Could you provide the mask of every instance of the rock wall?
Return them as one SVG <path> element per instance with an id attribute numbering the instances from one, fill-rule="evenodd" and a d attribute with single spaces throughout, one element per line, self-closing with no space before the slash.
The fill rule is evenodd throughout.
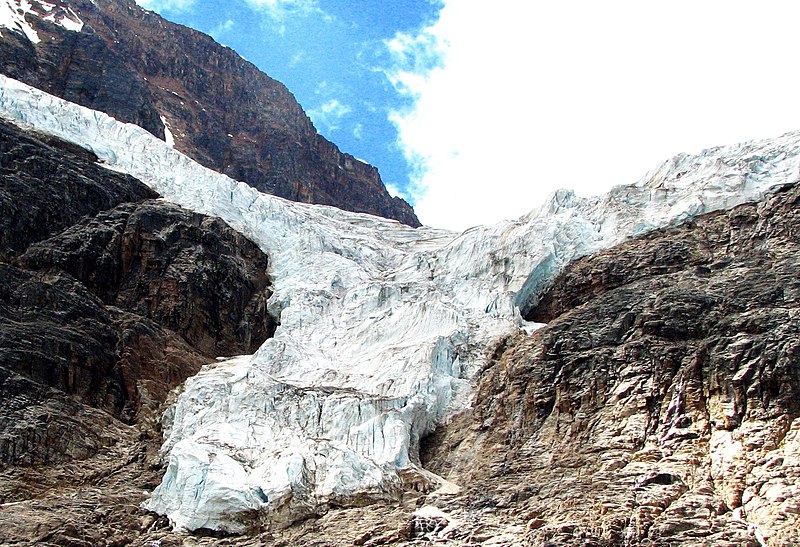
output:
<path id="1" fill-rule="evenodd" d="M 129 0 L 58 0 L 49 11 L 36 2 L 23 18 L 41 40 L 34 44 L 23 32 L 3 31 L 0 40 L 0 72 L 75 103 L 108 113 L 119 120 L 139 125 L 164 140 L 165 124 L 178 149 L 208 167 L 245 182 L 262 191 L 296 201 L 331 205 L 355 212 L 364 212 L 397 220 L 412 226 L 420 226 L 412 208 L 405 201 L 390 196 L 383 184 L 377 169 L 343 152 L 319 134 L 287 88 L 205 34 L 169 22 Z M 59 10 L 71 13 L 83 24 L 80 30 L 57 23 Z M 19 10 L 17 0 L 2 0 Z"/>
<path id="2" fill-rule="evenodd" d="M 109 171 L 97 164 L 97 157 L 85 149 L 45 135 L 28 136 L 15 127 L 5 123 L 0 123 L 0 171 L 3 183 L 0 187 L 0 201 L 3 213 L 0 217 L 0 258 L 5 261 L 20 254 L 32 244 L 62 231 L 87 215 L 112 208 L 122 203 L 157 198 L 157 194 L 148 187 L 129 176 Z"/>
<path id="3" fill-rule="evenodd" d="M 192 346 L 207 356 L 223 356 L 254 352 L 274 331 L 275 324 L 266 310 L 266 302 L 270 295 L 267 258 L 254 244 L 216 218 L 191 213 L 172 204 L 150 200 L 135 204 L 124 204 L 77 223 L 60 234 L 31 246 L 18 260 L 21 265 L 32 270 L 58 269 L 77 279 L 105 303 L 149 319 L 179 334 Z"/>
<path id="4" fill-rule="evenodd" d="M 100 168 L 91 153 L 51 137 L 27 134 L 7 123 L 1 123 L 0 136 L 2 191 L 0 195 L 3 253 L 0 265 L 0 392 L 8 403 L 0 421 L 0 464 L 46 464 L 87 457 L 118 439 L 126 424 L 151 415 L 165 400 L 167 392 L 216 356 L 251 352 L 274 332 L 276 324 L 265 308 L 271 292 L 267 257 L 255 245 L 220 221 L 151 198 L 157 195 L 133 178 Z"/>
<path id="5" fill-rule="evenodd" d="M 796 525 L 800 498 L 800 254 L 800 188 L 794 186 L 777 192 L 761 203 L 743 205 L 727 212 L 711 213 L 679 227 L 662 230 L 575 262 L 558 278 L 528 317 L 550 323 L 531 336 L 515 336 L 498 347 L 493 364 L 482 374 L 472 416 L 455 422 L 430 439 L 423 460 L 430 468 L 465 486 L 466 491 L 450 509 L 461 511 L 483 507 L 522 525 L 525 545 L 797 545 L 800 539 Z"/>

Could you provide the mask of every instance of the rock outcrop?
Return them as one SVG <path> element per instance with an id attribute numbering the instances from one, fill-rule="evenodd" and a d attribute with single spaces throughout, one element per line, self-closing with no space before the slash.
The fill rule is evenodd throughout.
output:
<path id="1" fill-rule="evenodd" d="M 28 134 L 5 122 L 0 125 L 2 191 L 0 195 L 3 252 L 0 264 L 0 393 L 6 403 L 0 421 L 0 465 L 45 465 L 86 458 L 130 434 L 125 424 L 152 419 L 170 390 L 218 356 L 251 352 L 275 331 L 275 322 L 265 308 L 271 292 L 267 256 L 252 243 L 217 219 L 196 214 L 153 198 L 157 195 L 135 179 L 100 168 L 91 153 L 52 137 Z"/>
<path id="2" fill-rule="evenodd" d="M 29 136 L 7 123 L 0 123 L 0 175 L 3 183 L 0 187 L 0 205 L 3 213 L 0 217 L 0 259 L 7 261 L 20 254 L 32 244 L 64 230 L 85 216 L 109 209 L 126 202 L 137 202 L 158 197 L 154 191 L 132 177 L 107 170 L 100 166 L 94 154 L 80 147 L 45 135 Z"/>
<path id="3" fill-rule="evenodd" d="M 77 223 L 60 234 L 31 246 L 17 261 L 30 270 L 45 271 L 55 269 L 65 272 L 83 284 L 104 303 L 149 319 L 179 334 L 196 349 L 208 356 L 223 356 L 254 352 L 272 333 L 275 326 L 266 310 L 266 302 L 270 295 L 266 256 L 252 243 L 219 219 L 192 213 L 172 204 L 150 200 L 134 204 L 124 204 Z"/>
<path id="4" fill-rule="evenodd" d="M 478 508 L 500 514 L 524 527 L 518 538 L 527 545 L 753 545 L 797 545 L 800 540 L 797 524 L 800 498 L 800 262 L 800 187 L 782 188 L 762 202 L 704 216 L 678 227 L 661 230 L 576 262 L 558 278 L 528 318 L 550 323 L 532 335 L 511 338 L 498 348 L 492 365 L 483 372 L 471 417 L 463 417 L 430 438 L 424 459 L 430 468 L 465 486 L 466 491 L 451 509 L 457 512 Z"/>
<path id="5" fill-rule="evenodd" d="M 415 227 L 420 225 L 411 207 L 401 199 L 390 197 L 376 168 L 344 153 L 318 133 L 287 87 L 265 75 L 230 49 L 219 45 L 209 36 L 170 22 L 128 0 L 58 0 L 52 4 L 33 2 L 25 12 L 16 0 L 5 0 L 22 18 L 24 29 L 4 29 L 0 38 L 0 72 L 68 100 L 107 113 L 120 120 L 139 125 L 162 139 L 169 138 L 176 148 L 206 166 L 247 183 L 265 192 L 296 201 L 332 205 L 348 210 L 392 218 Z"/>

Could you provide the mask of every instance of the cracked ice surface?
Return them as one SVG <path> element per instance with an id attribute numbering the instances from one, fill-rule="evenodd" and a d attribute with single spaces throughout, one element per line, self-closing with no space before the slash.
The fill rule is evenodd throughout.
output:
<path id="1" fill-rule="evenodd" d="M 285 523 L 364 496 L 393 496 L 406 480 L 436 480 L 417 466 L 418 440 L 452 412 L 470 406 L 470 382 L 498 338 L 524 326 L 516 307 L 534 303 L 536 296 L 568 262 L 637 234 L 709 211 L 756 199 L 772 186 L 796 181 L 800 170 L 800 133 L 674 157 L 633 185 L 617 187 L 602 197 L 583 199 L 565 191 L 556 192 L 542 207 L 515 221 L 454 233 L 428 228 L 412 229 L 393 221 L 327 207 L 295 203 L 260 193 L 244 184 L 204 168 L 143 130 L 0 76 L 0 114 L 28 126 L 65 138 L 94 151 L 110 168 L 136 176 L 170 200 L 192 210 L 220 217 L 258 243 L 270 256 L 275 291 L 269 307 L 282 321 L 277 333 L 252 356 L 241 356 L 207 366 L 191 380 L 165 418 L 167 472 L 145 507 L 167 516 L 178 527 L 242 531 L 253 518 Z"/>

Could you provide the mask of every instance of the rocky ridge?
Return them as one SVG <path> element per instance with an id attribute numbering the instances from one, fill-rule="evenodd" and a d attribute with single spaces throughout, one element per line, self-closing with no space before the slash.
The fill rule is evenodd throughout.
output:
<path id="1" fill-rule="evenodd" d="M 481 374 L 473 411 L 438 431 L 427 446 L 424 462 L 433 470 L 466 487 L 464 494 L 448 507 L 457 515 L 480 507 L 516 522 L 523 528 L 517 539 L 527 545 L 719 545 L 786 546 L 800 543 L 797 527 L 800 495 L 800 286 L 797 273 L 800 266 L 800 186 L 781 188 L 761 203 L 741 205 L 729 211 L 708 214 L 678 227 L 660 230 L 573 263 L 554 283 L 528 317 L 549 323 L 531 336 L 514 336 L 498 347 L 492 364 Z"/>
<path id="2" fill-rule="evenodd" d="M 7 27 L 0 33 L 0 72 L 78 104 L 108 113 L 121 121 L 135 123 L 206 166 L 268 193 L 301 202 L 332 205 L 348 210 L 392 218 L 415 227 L 420 225 L 411 207 L 401 199 L 390 197 L 376 168 L 342 152 L 318 133 L 290 91 L 233 52 L 202 33 L 167 21 L 130 0 L 66 0 L 22 2 L 18 0 L 3 0 L 0 10 L 0 25 Z"/>
<path id="3" fill-rule="evenodd" d="M 93 153 L 53 137 L 23 131 L 7 122 L 0 122 L 0 203 L 3 250 L 0 265 L 0 395 L 4 402 L 0 425 L 0 518 L 6 523 L 7 507 L 16 507 L 18 501 L 50 496 L 67 487 L 88 488 L 98 468 L 79 462 L 108 461 L 110 474 L 131 461 L 139 462 L 142 482 L 159 467 L 151 458 L 145 467 L 143 455 L 157 451 L 158 417 L 169 391 L 216 357 L 252 351 L 274 332 L 276 324 L 265 308 L 271 292 L 267 257 L 251 242 L 217 219 L 206 217 L 158 200 L 157 195 L 137 180 L 100 167 Z M 43 535 L 33 543 L 48 544 L 47 534 L 58 533 L 59 519 L 43 519 Z M 5 526 L 0 542 L 31 541 L 37 534 L 28 529 L 22 539 Z M 31 522 L 27 515 L 14 521 L 22 527 Z M 116 462 L 108 454 L 123 454 Z"/>

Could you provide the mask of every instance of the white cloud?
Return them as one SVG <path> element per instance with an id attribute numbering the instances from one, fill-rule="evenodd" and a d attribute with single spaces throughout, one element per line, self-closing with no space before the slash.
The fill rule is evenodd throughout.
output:
<path id="1" fill-rule="evenodd" d="M 768 0 L 759 3 L 725 0 L 651 2 L 611 0 L 607 1 L 526 2 L 517 0 L 497 0 L 490 5 L 466 0 L 446 0 L 436 22 L 415 36 L 399 34 L 386 45 L 397 63 L 389 75 L 397 90 L 415 100 L 412 109 L 390 114 L 400 134 L 399 144 L 416 170 L 416 186 L 412 189 L 418 214 L 425 224 L 458 228 L 518 216 L 539 205 L 550 191 L 560 187 L 575 188 L 582 196 L 602 192 L 616 184 L 633 182 L 663 159 L 682 151 L 695 152 L 705 147 L 770 136 L 800 127 L 800 101 L 796 101 L 795 23 L 800 17 L 800 3 Z"/>
<path id="2" fill-rule="evenodd" d="M 306 56 L 306 51 L 298 51 L 293 55 L 288 64 L 289 67 L 295 67 L 303 61 L 305 60 Z"/>
<path id="3" fill-rule="evenodd" d="M 178 12 L 187 11 L 192 8 L 195 3 L 195 0 L 136 0 L 137 4 L 147 9 L 158 12 L 169 11 Z"/>
<path id="4" fill-rule="evenodd" d="M 386 187 L 388 193 L 393 197 L 400 197 L 404 199 L 408 199 L 408 196 L 397 186 L 388 182 L 384 182 L 384 186 Z"/>
<path id="5" fill-rule="evenodd" d="M 235 25 L 234 20 L 228 19 L 224 22 L 219 24 L 210 30 L 208 34 L 218 41 L 227 33 L 233 29 Z"/>
<path id="6" fill-rule="evenodd" d="M 362 139 L 363 137 L 363 131 L 364 129 L 362 124 L 360 123 L 356 123 L 353 128 L 352 132 L 354 137 L 358 139 Z"/>
<path id="7" fill-rule="evenodd" d="M 308 114 L 317 128 L 326 133 L 330 133 L 338 129 L 340 120 L 352 111 L 352 108 L 336 99 L 330 99 L 316 108 L 308 110 Z"/>
<path id="8" fill-rule="evenodd" d="M 246 0 L 246 3 L 253 9 L 265 13 L 277 21 L 283 21 L 288 17 L 294 15 L 306 15 L 312 13 L 326 14 L 319 8 L 316 0 Z"/>

